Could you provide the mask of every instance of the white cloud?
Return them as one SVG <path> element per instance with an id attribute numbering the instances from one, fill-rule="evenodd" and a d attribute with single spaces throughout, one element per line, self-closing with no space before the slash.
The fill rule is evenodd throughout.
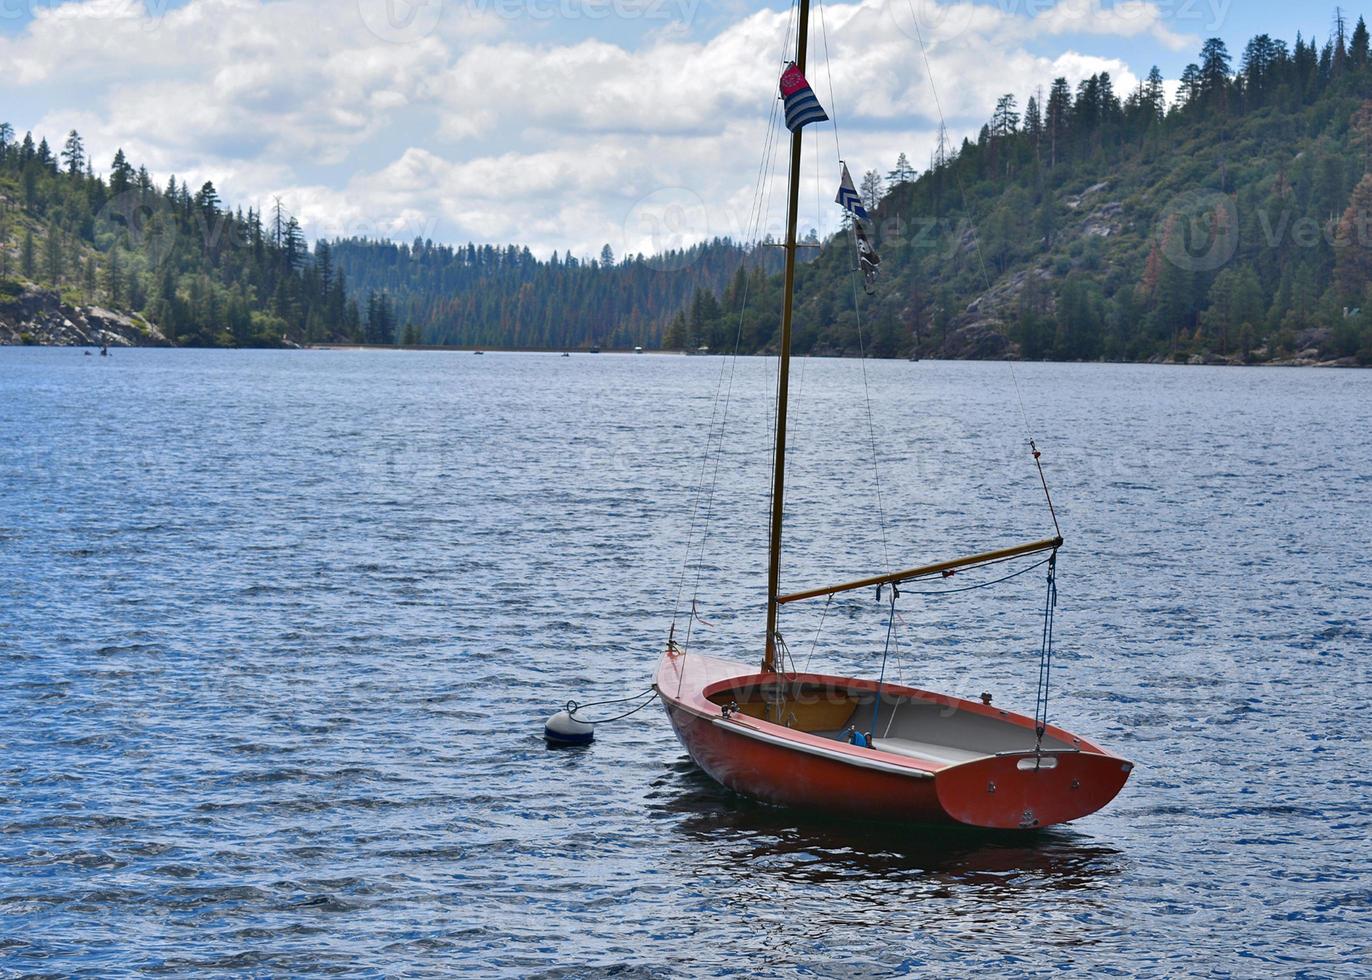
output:
<path id="1" fill-rule="evenodd" d="M 1114 4 L 1108 8 L 1102 7 L 1100 0 L 1060 0 L 1054 7 L 1035 18 L 1036 29 L 1046 34 L 1090 34 L 1130 38 L 1149 36 L 1173 51 L 1195 46 L 1196 37 L 1175 32 L 1167 25 L 1161 9 L 1153 3 L 1133 0 Z"/>
<path id="2" fill-rule="evenodd" d="M 786 11 L 742 12 L 711 36 L 698 39 L 650 22 L 634 43 L 551 35 L 545 23 L 509 19 L 495 2 L 432 8 L 439 0 L 413 0 L 414 21 L 378 21 L 377 0 L 194 0 L 161 14 L 137 0 L 76 0 L 40 8 L 22 33 L 0 40 L 0 63 L 12 66 L 14 83 L 43 109 L 34 127 L 54 140 L 74 126 L 102 162 L 119 146 L 159 175 L 215 181 L 226 200 L 261 204 L 280 194 L 313 234 L 360 234 L 526 242 L 542 252 L 569 247 L 585 255 L 609 240 L 618 251 L 648 249 L 677 239 L 643 231 L 644 209 L 667 200 L 692 219 L 686 234 L 744 234 L 788 22 Z M 1111 36 L 1179 44 L 1155 4 L 1132 0 L 1104 9 L 1097 0 L 1063 0 L 1031 17 L 992 5 L 921 0 L 856 0 L 828 5 L 814 23 L 809 79 L 840 120 L 843 148 L 855 169 L 888 170 L 902 150 L 918 165 L 927 160 L 939 119 L 916 37 L 923 37 L 953 138 L 976 132 L 1001 92 L 1025 96 L 1061 73 L 1073 83 L 1088 74 L 1108 70 L 1122 93 L 1137 81 L 1128 63 L 1071 49 L 1049 59 L 1030 50 L 1045 39 Z M 832 135 L 820 129 L 820 173 L 807 161 L 805 197 L 818 214 L 801 222 L 831 221 Z M 777 192 L 764 225 L 777 229 L 782 194 Z"/>

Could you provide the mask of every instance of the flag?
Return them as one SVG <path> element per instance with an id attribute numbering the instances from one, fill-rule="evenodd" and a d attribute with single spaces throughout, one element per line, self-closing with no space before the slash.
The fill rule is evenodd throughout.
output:
<path id="1" fill-rule="evenodd" d="M 780 89 L 784 102 L 786 127 L 793 132 L 797 132 L 804 126 L 813 122 L 822 122 L 829 118 L 821 106 L 805 78 L 793 61 L 783 73 L 780 82 Z"/>
<path id="2" fill-rule="evenodd" d="M 836 197 L 834 201 L 861 220 L 869 220 L 869 216 L 853 183 L 845 162 L 842 166 L 841 184 Z"/>
<path id="3" fill-rule="evenodd" d="M 859 266 L 869 290 L 875 283 L 878 276 L 881 259 L 867 237 L 860 224 L 854 223 L 854 229 L 857 243 Z"/>

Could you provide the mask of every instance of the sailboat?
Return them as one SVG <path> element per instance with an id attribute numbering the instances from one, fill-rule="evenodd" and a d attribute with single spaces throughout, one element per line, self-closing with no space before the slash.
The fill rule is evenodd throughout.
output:
<path id="1" fill-rule="evenodd" d="M 788 398 L 803 123 L 792 127 L 792 96 L 801 85 L 807 102 L 814 100 L 804 80 L 809 0 L 800 0 L 794 61 L 781 78 L 791 136 L 783 302 L 778 372 L 765 637 L 760 666 L 700 654 L 677 642 L 674 626 L 656 670 L 654 686 L 677 736 L 695 763 L 723 786 L 763 802 L 865 820 L 957 825 L 1000 830 L 1033 830 L 1083 817 L 1110 803 L 1127 781 L 1133 764 L 1087 739 L 1047 722 L 1055 564 L 1063 541 L 1054 513 L 1054 536 L 964 557 L 938 561 L 840 584 L 785 593 L 780 590 Z M 790 669 L 778 625 L 779 611 L 790 604 L 867 589 L 887 590 L 893 615 L 901 584 L 1024 559 L 1047 571 L 1048 588 L 1035 715 L 1031 717 L 995 706 L 987 693 L 976 702 L 884 680 L 856 678 Z M 827 119 L 821 108 L 817 116 L 797 98 L 796 111 Z"/>

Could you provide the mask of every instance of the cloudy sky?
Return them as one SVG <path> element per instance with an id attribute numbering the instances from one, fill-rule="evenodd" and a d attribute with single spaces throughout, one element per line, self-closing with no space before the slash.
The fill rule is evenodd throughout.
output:
<path id="1" fill-rule="evenodd" d="M 784 0 L 95 0 L 0 0 L 0 119 L 57 143 L 75 127 L 103 170 L 118 147 L 157 176 L 214 181 L 226 201 L 260 206 L 278 195 L 313 234 L 528 243 L 536 252 L 651 251 L 708 235 L 746 236 L 790 12 Z M 918 22 L 951 134 L 975 134 L 1002 91 L 1025 98 L 1060 73 L 1072 80 L 1106 69 L 1123 94 L 1154 64 L 1174 79 L 1207 36 L 1223 36 L 1236 56 L 1252 33 L 1327 35 L 1332 12 L 1265 0 L 992 0 L 978 3 L 924 0 L 815 0 L 809 77 L 838 122 L 838 145 L 853 171 L 890 169 L 903 150 L 917 166 L 927 164 L 939 121 L 914 27 Z M 834 131 L 812 129 L 802 222 L 831 228 L 837 156 Z M 780 228 L 782 201 L 778 192 L 764 206 L 763 228 Z"/>

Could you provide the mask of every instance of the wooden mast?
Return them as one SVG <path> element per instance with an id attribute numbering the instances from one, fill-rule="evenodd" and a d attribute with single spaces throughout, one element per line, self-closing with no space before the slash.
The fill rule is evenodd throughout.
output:
<path id="1" fill-rule="evenodd" d="M 769 552 L 768 599 L 765 652 L 761 667 L 764 673 L 775 672 L 777 664 L 776 659 L 780 555 L 784 505 L 784 484 L 790 353 L 792 334 L 793 294 L 797 248 L 797 226 L 803 125 L 792 133 L 790 156 L 789 194 L 785 246 L 785 271 L 777 398 L 775 448 Z M 801 73 L 805 72 L 808 37 L 809 0 L 799 0 L 799 10 L 795 64 Z"/>

